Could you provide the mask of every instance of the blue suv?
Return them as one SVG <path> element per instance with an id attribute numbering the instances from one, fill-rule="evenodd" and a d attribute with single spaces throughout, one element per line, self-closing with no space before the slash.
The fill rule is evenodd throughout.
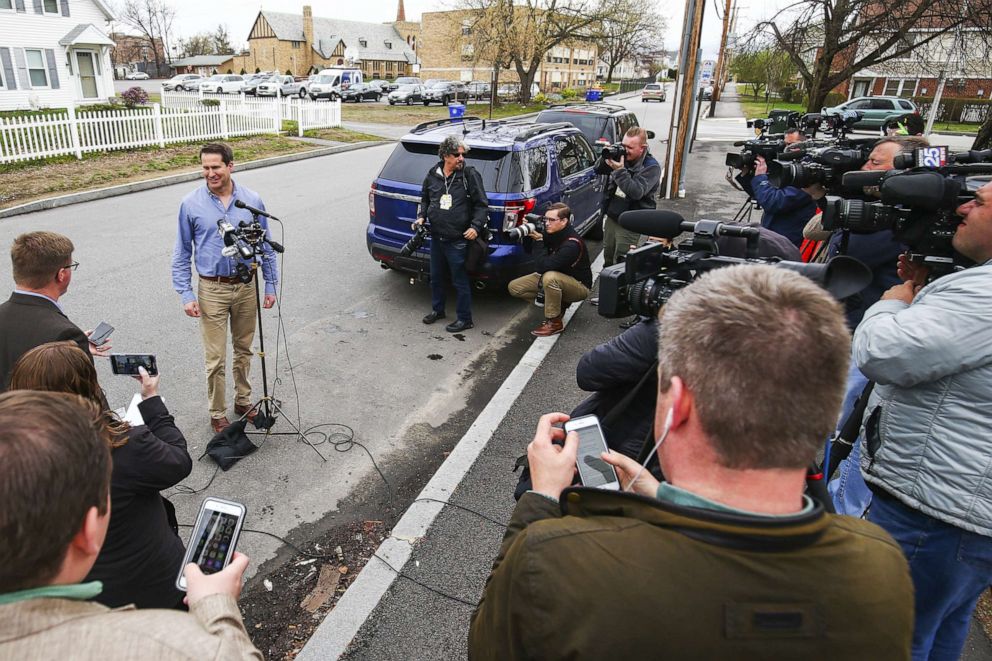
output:
<path id="1" fill-rule="evenodd" d="M 532 272 L 533 255 L 507 235 L 506 231 L 521 224 L 528 213 L 543 213 L 552 203 L 563 202 L 571 208 L 576 230 L 593 238 L 601 238 L 601 207 L 605 178 L 594 173 L 595 154 L 579 129 L 567 123 L 540 124 L 523 120 L 487 121 L 470 116 L 461 120 L 446 119 L 419 124 L 398 143 L 372 185 L 369 197 L 370 221 L 367 228 L 367 245 L 371 256 L 383 267 L 403 271 L 425 280 L 429 273 L 430 238 L 408 258 L 401 254 L 401 249 L 412 236 L 411 224 L 416 220 L 423 182 L 428 170 L 439 162 L 438 145 L 446 136 L 458 134 L 470 148 L 465 163 L 475 168 L 481 175 L 489 201 L 489 228 L 492 234 L 488 259 L 480 271 L 471 275 L 477 286 L 501 285 L 516 277 Z"/>

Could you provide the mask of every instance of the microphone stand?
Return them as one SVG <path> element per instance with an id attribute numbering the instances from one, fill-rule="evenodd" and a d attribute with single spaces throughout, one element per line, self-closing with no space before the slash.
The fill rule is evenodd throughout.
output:
<path id="1" fill-rule="evenodd" d="M 255 246 L 250 269 L 254 281 L 259 347 L 257 353 L 261 360 L 263 394 L 262 398 L 253 404 L 238 420 L 246 418 L 252 411 L 256 411 L 254 425 L 260 432 L 250 432 L 246 430 L 246 434 L 261 434 L 265 437 L 272 435 L 296 435 L 320 457 L 323 462 L 328 461 L 306 437 L 300 429 L 284 412 L 278 402 L 269 394 L 266 358 L 264 343 L 264 332 L 262 320 L 262 302 L 259 281 L 259 258 L 264 259 L 263 245 L 267 243 L 277 252 L 284 252 L 282 245 L 264 238 Z M 271 432 L 276 420 L 276 415 L 281 415 L 295 432 Z M 253 217 L 257 223 L 258 216 L 253 213 Z"/>

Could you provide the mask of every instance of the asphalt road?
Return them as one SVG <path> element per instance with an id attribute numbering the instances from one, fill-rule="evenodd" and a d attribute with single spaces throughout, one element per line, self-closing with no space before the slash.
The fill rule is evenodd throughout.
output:
<path id="1" fill-rule="evenodd" d="M 236 182 L 260 192 L 269 210 L 285 220 L 285 238 L 277 228 L 274 236 L 284 243 L 282 314 L 289 353 L 277 347 L 276 310 L 263 311 L 270 380 L 277 374 L 282 381 L 276 393 L 294 420 L 299 405 L 303 427 L 332 422 L 349 425 L 388 475 L 394 462 L 413 454 L 407 444 L 421 442 L 423 429 L 436 429 L 464 406 L 472 389 L 471 361 L 511 340 L 500 333 L 521 307 L 507 296 L 476 296 L 473 328 L 461 342 L 438 326 L 424 326 L 419 319 L 430 310 L 430 290 L 424 285 L 411 286 L 405 277 L 379 269 L 365 248 L 369 185 L 393 146 L 383 146 L 235 174 Z M 74 258 L 81 264 L 63 301 L 67 315 L 86 330 L 104 320 L 117 328 L 111 340 L 115 352 L 156 354 L 162 376 L 161 393 L 187 438 L 194 459 L 203 452 L 210 436 L 202 351 L 198 323 L 184 315 L 177 295 L 172 289 L 170 268 L 180 198 L 195 185 L 189 183 L 15 217 L 0 224 L 0 244 L 9 245 L 18 233 L 48 228 L 69 235 L 76 247 Z M 172 494 L 180 522 L 192 523 L 202 497 L 207 494 L 245 502 L 249 515 L 246 526 L 284 536 L 302 525 L 319 522 L 361 483 L 374 475 L 369 459 L 359 448 L 341 454 L 325 444 L 318 448 L 329 460 L 324 463 L 310 447 L 287 436 L 275 436 L 228 472 L 218 473 L 205 494 Z M 136 390 L 133 380 L 111 374 L 108 361 L 99 360 L 98 375 L 113 407 L 126 404 Z M 275 553 L 280 543 L 258 535 L 244 535 L 239 548 L 252 556 L 252 572 Z M 197 461 L 186 485 L 201 489 L 216 471 L 213 462 Z M 257 397 L 262 393 L 258 359 L 251 370 Z M 0 287 L 13 287 L 9 269 L 4 269 Z M 285 419 L 274 430 L 291 431 Z M 231 384 L 227 404 L 233 407 Z"/>

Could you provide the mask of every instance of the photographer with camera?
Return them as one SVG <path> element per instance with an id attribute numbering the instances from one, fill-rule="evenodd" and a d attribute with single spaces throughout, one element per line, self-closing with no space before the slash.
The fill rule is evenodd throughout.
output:
<path id="1" fill-rule="evenodd" d="M 861 470 L 874 495 L 867 518 L 885 529 L 900 543 L 908 559 L 915 589 L 916 621 L 913 640 L 913 659 L 959 658 L 976 602 L 992 581 L 992 482 L 989 478 L 988 443 L 989 403 L 992 398 L 992 183 L 978 189 L 974 199 L 956 209 L 962 218 L 953 235 L 952 248 L 978 265 L 940 277 L 923 287 L 927 274 L 924 268 L 903 258 L 899 268 L 904 282 L 891 288 L 868 310 L 853 336 L 853 357 L 863 373 L 876 383 L 863 420 Z"/>
<path id="2" fill-rule="evenodd" d="M 237 603 L 248 558 L 237 552 L 229 566 L 214 574 L 204 575 L 196 565 L 186 565 L 188 612 L 127 607 L 112 609 L 89 600 L 101 593 L 100 581 L 83 582 L 100 554 L 110 527 L 112 455 L 103 437 L 103 411 L 93 400 L 65 393 L 18 390 L 0 395 L 0 530 L 5 531 L 0 540 L 0 659 L 40 658 L 103 661 L 109 659 L 152 659 L 163 661 L 198 659 L 239 660 L 264 658 L 247 636 Z"/>
<path id="3" fill-rule="evenodd" d="M 639 244 L 640 234 L 622 228 L 618 222 L 619 215 L 628 210 L 657 208 L 656 198 L 660 185 L 661 167 L 657 160 L 649 153 L 647 131 L 640 127 L 631 127 L 625 134 L 620 145 L 605 147 L 595 166 L 597 173 L 609 175 L 609 180 L 604 192 L 603 206 L 605 219 L 603 245 L 604 265 L 609 266 L 619 262 L 632 246 Z"/>
<path id="4" fill-rule="evenodd" d="M 810 189 L 791 186 L 780 188 L 773 187 L 768 180 L 768 165 L 764 156 L 756 157 L 753 171 L 745 169 L 735 178 L 745 191 L 764 209 L 760 225 L 786 237 L 797 247 L 802 243 L 804 227 L 817 211 L 816 202 Z M 806 140 L 803 132 L 796 128 L 791 128 L 786 131 L 784 139 L 787 150 L 789 145 L 797 144 Z"/>
<path id="5" fill-rule="evenodd" d="M 241 276 L 249 262 L 239 255 L 224 256 L 225 242 L 218 230 L 218 218 L 237 228 L 240 222 L 251 223 L 255 220 L 250 210 L 238 207 L 237 202 L 264 210 L 264 205 L 257 193 L 235 183 L 231 176 L 234 169 L 233 151 L 226 143 L 210 143 L 200 149 L 200 158 L 205 184 L 184 197 L 179 210 L 177 238 L 172 261 L 173 288 L 180 294 L 186 316 L 199 318 L 205 355 L 210 422 L 213 432 L 218 433 L 229 425 L 225 399 L 227 327 L 230 322 L 233 351 L 233 370 L 235 389 L 235 415 L 255 419 L 249 375 L 253 341 L 256 329 L 257 305 L 253 281 L 257 274 L 254 270 L 248 272 L 247 280 Z M 278 270 L 274 250 L 265 242 L 261 268 L 265 281 L 265 293 L 262 307 L 268 309 L 275 305 Z M 192 289 L 191 258 L 195 265 L 198 277 L 197 292 Z M 258 223 L 268 233 L 267 219 L 258 217 Z"/>
<path id="6" fill-rule="evenodd" d="M 471 285 L 465 265 L 469 244 L 485 231 L 488 220 L 488 200 L 481 176 L 473 167 L 465 165 L 465 155 L 469 148 L 459 136 L 450 135 L 440 143 L 438 151 L 441 160 L 427 173 L 422 186 L 422 196 L 415 227 L 429 221 L 431 238 L 430 269 L 432 300 L 432 311 L 423 318 L 423 324 L 430 324 L 445 318 L 448 276 L 456 289 L 456 320 L 444 328 L 452 334 L 473 328 L 471 305 Z"/>
<path id="7" fill-rule="evenodd" d="M 878 527 L 864 521 L 832 515 L 803 493 L 807 468 L 835 420 L 841 400 L 850 344 L 840 307 L 825 291 L 799 274 L 765 265 L 745 264 L 710 270 L 672 295 L 660 314 L 657 403 L 654 419 L 655 449 L 666 481 L 660 483 L 630 458 L 612 451 L 599 456 L 617 469 L 622 492 L 572 486 L 580 438 L 554 426 L 570 419 L 564 412 L 543 415 L 527 451 L 534 487 L 519 499 L 471 626 L 468 645 L 471 659 L 597 659 L 634 657 L 696 659 L 823 658 L 906 659 L 912 633 L 911 586 L 900 548 Z"/>
<path id="8" fill-rule="evenodd" d="M 571 303 L 583 300 L 588 296 L 592 281 L 592 276 L 587 249 L 581 237 L 571 224 L 571 213 L 569 207 L 562 203 L 553 203 L 545 213 L 543 230 L 530 233 L 529 238 L 540 242 L 544 250 L 535 255 L 535 273 L 514 279 L 507 287 L 513 297 L 534 301 L 542 291 L 545 321 L 531 333 L 536 337 L 546 337 L 563 332 L 563 312 Z"/>

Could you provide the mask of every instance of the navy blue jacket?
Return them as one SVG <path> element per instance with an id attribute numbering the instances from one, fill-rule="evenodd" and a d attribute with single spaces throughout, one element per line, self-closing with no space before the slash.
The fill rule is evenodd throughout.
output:
<path id="1" fill-rule="evenodd" d="M 816 201 L 804 191 L 795 187 L 776 188 L 769 183 L 767 175 L 757 175 L 753 177 L 740 176 L 736 179 L 758 203 L 764 211 L 761 222 L 762 226 L 784 236 L 798 247 L 803 242 L 803 230 L 808 222 L 817 212 Z"/>
<path id="2" fill-rule="evenodd" d="M 830 240 L 828 253 L 830 257 L 840 254 L 845 254 L 861 261 L 871 269 L 872 279 L 866 288 L 843 301 L 849 327 L 852 332 L 857 327 L 868 308 L 879 300 L 888 289 L 902 282 L 897 273 L 898 256 L 908 249 L 897 240 L 889 229 L 876 232 L 863 234 L 850 233 L 846 252 L 839 253 L 842 236 L 841 232 L 835 233 Z"/>

